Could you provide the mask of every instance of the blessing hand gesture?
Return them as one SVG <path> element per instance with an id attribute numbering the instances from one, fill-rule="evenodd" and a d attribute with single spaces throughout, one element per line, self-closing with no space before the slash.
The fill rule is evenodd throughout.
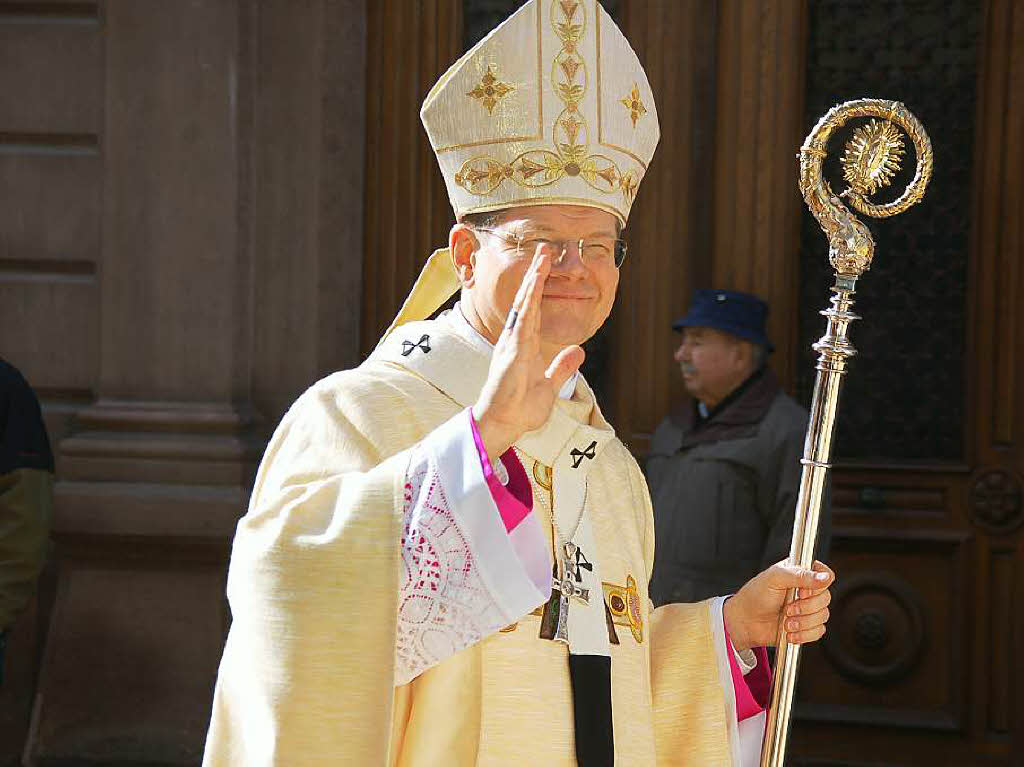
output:
<path id="1" fill-rule="evenodd" d="M 582 364 L 585 355 L 581 346 L 573 345 L 562 349 L 549 364 L 541 352 L 540 334 L 542 293 L 551 268 L 551 256 L 538 248 L 515 298 L 504 328 L 496 342 L 487 380 L 473 409 L 482 441 L 492 461 L 509 449 L 523 434 L 542 427 L 549 417 L 561 387 Z"/>

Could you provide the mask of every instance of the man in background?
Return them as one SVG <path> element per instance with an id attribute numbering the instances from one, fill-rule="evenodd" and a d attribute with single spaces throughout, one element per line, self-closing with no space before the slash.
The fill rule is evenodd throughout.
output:
<path id="1" fill-rule="evenodd" d="M 654 434 L 646 471 L 654 507 L 656 551 L 650 593 L 655 605 L 702 600 L 714 594 L 732 593 L 758 571 L 789 554 L 801 469 L 800 462 L 809 413 L 783 392 L 766 360 L 774 348 L 764 332 L 768 306 L 755 295 L 725 290 L 697 290 L 687 315 L 672 325 L 683 336 L 674 356 L 681 368 L 685 388 L 693 400 L 666 417 Z M 827 503 L 821 517 L 819 551 L 826 549 L 830 529 Z"/>
<path id="2" fill-rule="evenodd" d="M 0 685 L 3 680 L 6 634 L 33 594 L 38 576 L 44 563 L 52 514 L 52 496 L 54 463 L 39 404 L 31 388 L 16 368 L 0 358 Z"/>

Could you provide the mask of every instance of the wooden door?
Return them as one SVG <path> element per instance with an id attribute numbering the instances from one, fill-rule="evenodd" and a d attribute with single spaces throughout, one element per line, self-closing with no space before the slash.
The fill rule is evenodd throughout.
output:
<path id="1" fill-rule="evenodd" d="M 924 122 L 935 147 L 935 174 L 924 202 L 903 216 L 871 224 L 877 239 L 877 263 L 859 283 L 857 310 L 864 317 L 851 330 L 860 355 L 853 361 L 840 407 L 834 487 L 833 564 L 840 573 L 828 638 L 806 653 L 801 673 L 793 752 L 796 764 L 915 765 L 1020 764 L 1021 604 L 1024 447 L 1021 443 L 1022 322 L 1022 193 L 1024 189 L 1024 7 L 1015 2 L 858 2 L 823 0 L 811 4 L 807 69 L 807 126 L 834 103 L 865 95 L 901 100 Z M 800 333 L 803 348 L 820 335 L 828 279 L 825 241 L 810 216 L 805 216 L 801 250 Z M 797 368 L 798 390 L 806 396 L 812 384 L 812 359 L 806 355 Z"/>

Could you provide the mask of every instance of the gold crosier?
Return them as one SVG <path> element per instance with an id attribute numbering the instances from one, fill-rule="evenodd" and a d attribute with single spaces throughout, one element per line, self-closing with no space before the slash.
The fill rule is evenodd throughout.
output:
<path id="1" fill-rule="evenodd" d="M 506 180 L 531 188 L 548 186 L 566 177 L 578 177 L 595 190 L 606 193 L 620 192 L 628 202 L 632 202 L 640 181 L 638 173 L 632 169 L 623 173 L 612 159 L 602 154 L 589 152 L 590 135 L 588 127 L 579 107 L 588 87 L 588 73 L 586 64 L 578 49 L 587 29 L 586 11 L 581 0 L 559 0 L 551 3 L 551 24 L 562 45 L 552 62 L 551 81 L 554 91 L 565 105 L 553 125 L 552 136 L 555 151 L 534 148 L 521 153 L 506 163 L 489 156 L 476 156 L 466 161 L 455 176 L 455 183 L 472 193 L 483 196 L 491 193 Z M 634 115 L 633 124 L 647 111 L 640 101 L 638 88 L 634 87 L 629 106 Z"/>
<path id="2" fill-rule="evenodd" d="M 922 199 L 931 176 L 933 159 L 931 142 L 920 122 L 899 102 L 862 98 L 833 107 L 817 124 L 800 147 L 800 188 L 807 205 L 830 240 L 829 259 L 836 273 L 830 307 L 821 312 L 827 319 L 827 333 L 811 347 L 819 354 L 809 425 L 805 441 L 801 482 L 796 509 L 790 561 L 806 569 L 812 566 L 824 488 L 830 464 L 838 399 L 848 361 L 856 352 L 848 337 L 849 324 L 859 318 L 852 310 L 856 281 L 871 265 L 875 245 L 867 227 L 843 205 L 843 197 L 861 214 L 879 218 L 899 214 Z M 780 624 L 776 668 L 760 763 L 761 767 L 783 767 L 801 646 L 789 644 Z M 837 197 L 821 173 L 830 134 L 849 120 L 863 117 L 876 118 L 856 130 L 842 157 L 843 176 L 849 187 Z M 917 162 L 915 176 L 899 198 L 887 204 L 874 204 L 867 198 L 890 183 L 905 151 L 899 128 L 905 132 L 914 145 Z M 790 591 L 787 604 L 796 596 Z"/>

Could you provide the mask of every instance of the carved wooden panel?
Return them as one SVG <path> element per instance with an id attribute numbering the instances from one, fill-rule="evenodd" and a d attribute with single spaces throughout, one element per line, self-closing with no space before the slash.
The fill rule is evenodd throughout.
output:
<path id="1" fill-rule="evenodd" d="M 961 608 L 970 584 L 968 548 L 969 536 L 960 533 L 920 530 L 887 533 L 863 528 L 835 528 L 831 560 L 842 576 L 835 589 L 829 630 L 823 642 L 805 652 L 801 674 L 798 718 L 810 722 L 855 722 L 874 726 L 957 730 L 966 726 L 964 689 L 968 667 L 966 615 Z"/>
<path id="2" fill-rule="evenodd" d="M 976 171 L 973 241 L 975 256 L 971 278 L 977 286 L 973 306 L 977 322 L 971 334 L 971 357 L 977 373 L 975 397 L 981 453 L 993 458 L 1011 448 L 1019 463 L 1021 456 L 1020 436 L 1024 427 L 1024 406 L 1020 402 L 1024 368 L 1023 339 L 1021 335 L 1020 298 L 1024 293 L 1024 236 L 1019 225 L 1024 215 L 1024 186 L 1021 179 L 1024 155 L 1019 136 L 1024 135 L 1024 45 L 1024 8 L 1012 0 L 989 0 L 985 23 L 986 44 L 982 50 L 978 137 L 975 157 Z"/>
<path id="3" fill-rule="evenodd" d="M 972 520 L 981 527 L 993 533 L 1004 534 L 1012 531 L 1024 521 L 1024 504 L 1022 500 L 1023 493 L 1021 480 L 1013 472 L 999 468 L 987 468 L 976 474 L 971 480 L 968 506 Z"/>
<path id="4" fill-rule="evenodd" d="M 851 524 L 867 520 L 876 523 L 882 520 L 911 520 L 951 521 L 953 513 L 953 490 L 947 477 L 858 475 L 853 472 L 844 472 L 832 482 L 831 506 L 833 515 Z"/>
<path id="5" fill-rule="evenodd" d="M 965 492 L 968 515 L 987 544 L 979 558 L 977 595 L 984 606 L 976 639 L 981 650 L 975 661 L 976 731 L 985 748 L 1017 758 L 1024 752 L 1024 707 L 1020 691 L 1024 688 L 1024 665 L 1016 658 L 1024 631 L 1021 600 L 1024 593 L 1024 538 L 1020 524 L 1021 478 L 1024 474 L 1024 406 L 1021 399 L 1024 376 L 1024 342 L 1020 329 L 1024 323 L 1024 269 L 1020 266 L 1024 255 L 1024 151 L 1019 138 L 1024 132 L 1024 7 L 1013 0 L 989 0 L 986 6 L 980 76 L 975 163 L 971 281 L 973 322 L 969 335 L 971 423 L 975 474 Z"/>
<path id="6" fill-rule="evenodd" d="M 1010 607 L 1019 597 L 1015 598 L 1016 582 L 1020 576 L 1019 558 L 1013 549 L 999 547 L 992 551 L 989 557 L 988 577 L 983 580 L 995 608 L 990 611 L 990 619 L 985 638 L 988 651 L 985 655 L 984 671 L 989 683 L 988 693 L 985 697 L 985 728 L 997 736 L 1004 736 L 1010 733 L 1014 727 L 1014 705 L 1017 697 L 1013 692 L 1014 679 L 1013 674 L 1008 672 L 1019 665 L 1015 657 L 1020 645 L 1014 642 L 1017 629 Z"/>

